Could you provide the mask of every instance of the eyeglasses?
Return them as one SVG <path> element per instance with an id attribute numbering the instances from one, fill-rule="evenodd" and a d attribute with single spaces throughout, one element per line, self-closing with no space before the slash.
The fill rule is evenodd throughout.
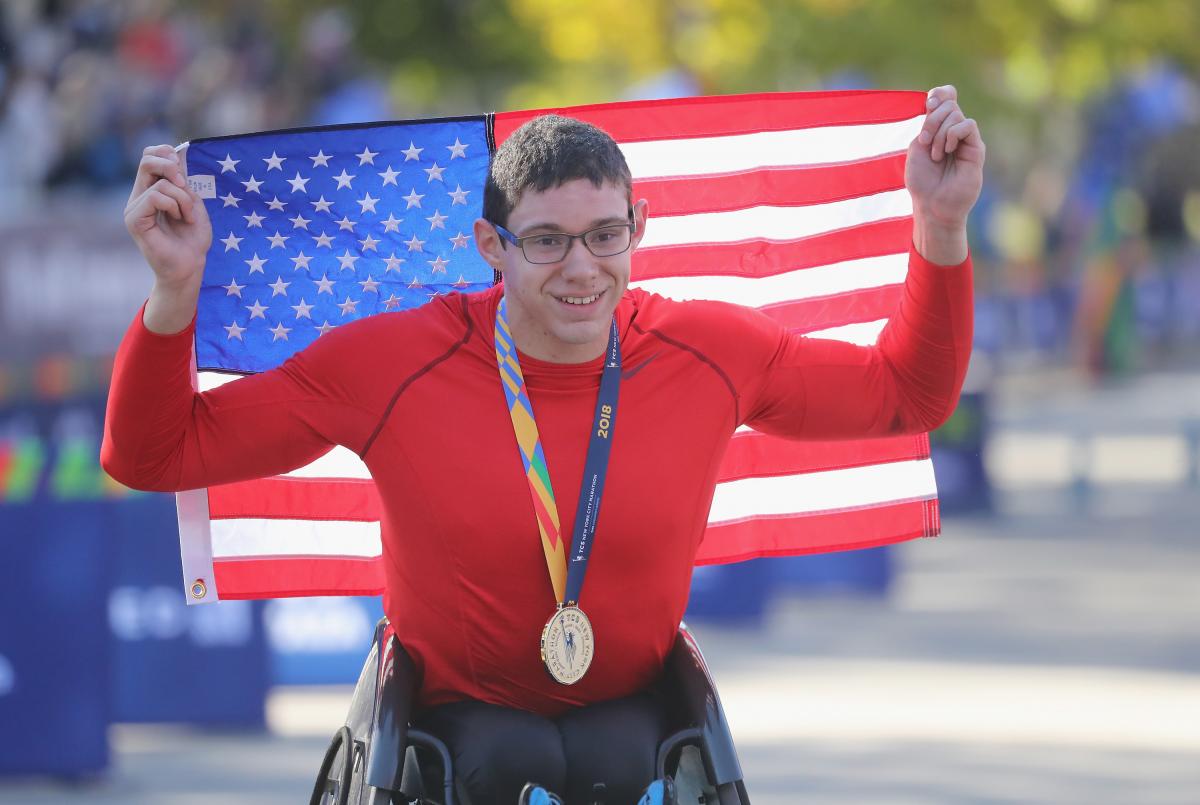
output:
<path id="1" fill-rule="evenodd" d="M 593 256 L 600 257 L 614 256 L 629 250 L 636 224 L 631 222 L 601 226 L 579 234 L 555 233 L 539 233 L 519 238 L 500 225 L 493 223 L 493 227 L 504 239 L 520 248 L 528 262 L 535 264 L 546 264 L 559 262 L 565 259 L 574 240 L 579 239 Z"/>

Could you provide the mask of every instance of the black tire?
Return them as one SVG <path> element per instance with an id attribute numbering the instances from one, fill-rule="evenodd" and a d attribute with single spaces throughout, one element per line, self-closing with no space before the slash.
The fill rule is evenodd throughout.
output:
<path id="1" fill-rule="evenodd" d="M 310 805 L 321 805 L 328 788 L 328 783 L 336 781 L 338 783 L 336 796 L 330 805 L 348 805 L 355 753 L 355 747 L 352 734 L 348 726 L 343 726 L 338 730 L 327 749 L 321 764 L 310 800 Z M 330 778 L 330 773 L 339 750 L 344 750 L 341 774 L 339 778 Z"/>

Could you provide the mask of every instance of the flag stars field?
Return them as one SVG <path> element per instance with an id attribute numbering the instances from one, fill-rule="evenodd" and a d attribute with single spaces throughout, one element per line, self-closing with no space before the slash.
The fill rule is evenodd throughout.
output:
<path id="1" fill-rule="evenodd" d="M 286 357 L 338 324 L 376 313 L 408 308 L 455 289 L 485 286 L 492 282 L 492 272 L 470 248 L 468 228 L 479 212 L 472 203 L 487 166 L 486 137 L 478 127 L 469 135 L 461 122 L 424 127 L 418 136 L 393 136 L 369 126 L 370 131 L 289 132 L 188 143 L 188 175 L 211 174 L 217 184 L 208 208 L 219 236 L 210 249 L 204 283 L 216 293 L 203 297 L 196 325 L 215 328 L 217 337 L 205 344 L 225 344 L 229 354 L 250 354 L 263 350 Z M 452 284 L 447 279 L 450 253 L 463 249 L 463 263 L 476 266 Z M 447 196 L 432 210 L 421 211 L 433 183 L 440 182 Z M 208 315 L 204 306 L 217 297 L 224 301 Z M 418 253 L 423 259 L 411 263 L 399 255 Z M 290 265 L 272 256 L 286 257 Z"/>

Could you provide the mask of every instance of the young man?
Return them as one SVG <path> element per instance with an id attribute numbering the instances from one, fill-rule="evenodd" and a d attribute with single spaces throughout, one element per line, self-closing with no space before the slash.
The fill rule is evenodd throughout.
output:
<path id="1" fill-rule="evenodd" d="M 653 686 L 677 632 L 724 447 L 739 425 L 798 438 L 857 437 L 932 429 L 952 412 L 970 355 L 971 277 L 964 223 L 981 187 L 984 146 L 975 123 L 962 115 L 952 86 L 932 90 L 926 124 L 909 150 L 906 182 L 914 201 L 914 242 L 903 304 L 873 348 L 793 336 L 754 311 L 720 303 L 678 303 L 628 288 L 632 252 L 646 230 L 647 202 L 632 199 L 629 170 L 613 140 L 592 126 L 556 116 L 535 119 L 507 139 L 492 159 L 475 245 L 505 281 L 486 293 L 445 296 L 415 311 L 378 315 L 332 331 L 276 369 L 195 395 L 188 380 L 194 314 L 211 229 L 202 203 L 186 189 L 180 162 L 168 145 L 146 149 L 126 212 L 126 223 L 155 275 L 154 289 L 118 351 L 101 462 L 114 478 L 136 488 L 180 490 L 278 474 L 308 463 L 337 444 L 357 452 L 380 489 L 387 616 L 422 673 L 419 721 L 447 741 L 454 754 L 460 791 L 468 803 L 512 803 L 526 781 L 537 780 L 575 803 L 588 803 L 594 782 L 606 784 L 609 804 L 633 802 L 652 777 L 654 748 L 667 727 Z"/>

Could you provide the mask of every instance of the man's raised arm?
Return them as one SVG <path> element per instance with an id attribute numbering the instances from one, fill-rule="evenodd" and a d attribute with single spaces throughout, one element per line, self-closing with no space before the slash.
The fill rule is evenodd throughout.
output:
<path id="1" fill-rule="evenodd" d="M 307 464 L 338 443 L 360 449 L 378 416 L 349 390 L 338 338 L 324 337 L 279 367 L 201 394 L 192 389 L 193 324 L 212 230 L 203 201 L 188 189 L 182 159 L 171 146 L 163 145 L 145 149 L 125 214 L 126 225 L 153 272 L 154 285 L 139 317 L 132 322 L 117 353 L 107 407 L 100 463 L 113 478 L 133 488 L 176 491 L 278 474 Z"/>

